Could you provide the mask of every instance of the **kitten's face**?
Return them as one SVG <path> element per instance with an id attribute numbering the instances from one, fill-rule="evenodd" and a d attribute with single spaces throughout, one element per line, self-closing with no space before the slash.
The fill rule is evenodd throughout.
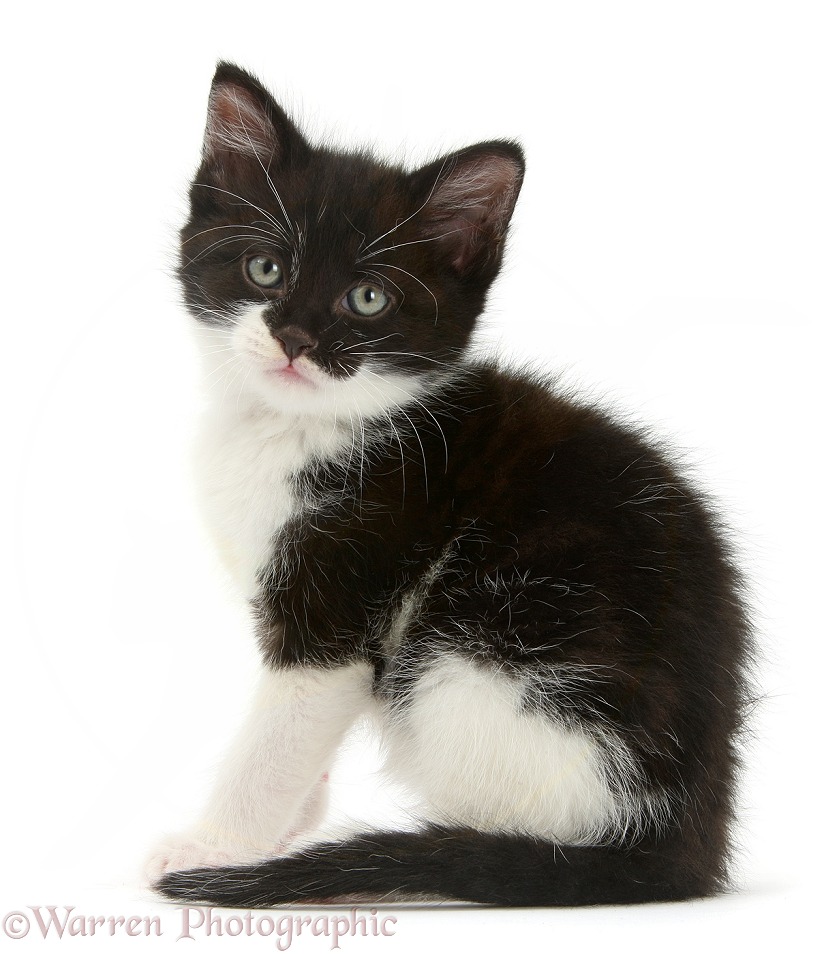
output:
<path id="1" fill-rule="evenodd" d="M 198 320 L 204 353 L 211 364 L 210 376 L 225 392 L 249 395 L 278 410 L 299 414 L 372 416 L 406 400 L 452 371 L 464 350 L 500 262 L 503 239 L 524 171 L 518 148 L 501 142 L 466 150 L 410 174 L 361 156 L 310 148 L 272 99 L 252 78 L 233 67 L 220 66 L 213 83 L 202 164 L 191 190 L 191 216 L 183 231 L 181 274 L 188 306 Z"/>

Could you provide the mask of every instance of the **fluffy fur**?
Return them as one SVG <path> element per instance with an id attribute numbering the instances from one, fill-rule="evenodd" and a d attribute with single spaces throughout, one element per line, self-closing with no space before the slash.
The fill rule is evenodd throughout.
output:
<path id="1" fill-rule="evenodd" d="M 469 362 L 465 352 L 500 262 L 525 164 L 515 143 L 489 141 L 410 172 L 363 155 L 311 147 L 254 77 L 223 63 L 213 80 L 202 163 L 191 189 L 191 214 L 182 236 L 181 276 L 214 395 L 201 446 L 204 508 L 224 560 L 253 607 L 264 667 L 260 693 L 202 821 L 188 835 L 156 850 L 149 871 L 159 890 L 173 898 L 237 905 L 364 899 L 455 899 L 509 905 L 622 903 L 681 899 L 714 893 L 725 884 L 748 635 L 737 575 L 712 510 L 656 446 L 603 413 L 569 401 L 537 376 Z M 290 854 L 290 843 L 323 813 L 326 771 L 348 726 L 367 709 L 383 720 L 388 768 L 418 796 L 422 828 L 412 833 L 379 832 Z"/>

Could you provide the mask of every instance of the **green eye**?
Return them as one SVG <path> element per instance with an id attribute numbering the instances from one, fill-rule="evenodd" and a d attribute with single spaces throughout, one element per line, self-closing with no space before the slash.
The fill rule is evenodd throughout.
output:
<path id="1" fill-rule="evenodd" d="M 381 289 L 371 285 L 358 285 L 346 295 L 346 304 L 354 313 L 363 317 L 374 317 L 383 311 L 389 303 L 390 299 Z"/>
<path id="2" fill-rule="evenodd" d="M 267 289 L 273 289 L 279 287 L 283 282 L 283 270 L 278 261 L 266 256 L 256 256 L 246 261 L 246 271 L 249 278 L 254 284 Z"/>

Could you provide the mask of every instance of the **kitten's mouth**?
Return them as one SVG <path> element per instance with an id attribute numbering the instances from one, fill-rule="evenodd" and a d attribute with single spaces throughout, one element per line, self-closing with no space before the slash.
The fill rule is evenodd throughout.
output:
<path id="1" fill-rule="evenodd" d="M 286 383 L 293 386 L 305 386 L 316 388 L 319 384 L 318 379 L 318 370 L 304 359 L 299 358 L 297 361 L 285 363 L 286 364 L 269 361 L 262 368 L 264 376 L 269 380 Z"/>

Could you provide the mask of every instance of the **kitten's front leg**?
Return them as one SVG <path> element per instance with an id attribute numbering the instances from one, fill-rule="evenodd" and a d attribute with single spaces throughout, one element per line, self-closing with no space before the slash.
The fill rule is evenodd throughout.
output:
<path id="1" fill-rule="evenodd" d="M 315 788 L 326 786 L 322 775 L 348 728 L 369 703 L 373 671 L 369 664 L 359 661 L 331 668 L 303 665 L 265 669 L 251 711 L 225 762 L 201 822 L 188 834 L 159 846 L 150 857 L 146 872 L 153 882 L 169 871 L 253 861 L 279 852 L 304 825 L 325 794 Z"/>

